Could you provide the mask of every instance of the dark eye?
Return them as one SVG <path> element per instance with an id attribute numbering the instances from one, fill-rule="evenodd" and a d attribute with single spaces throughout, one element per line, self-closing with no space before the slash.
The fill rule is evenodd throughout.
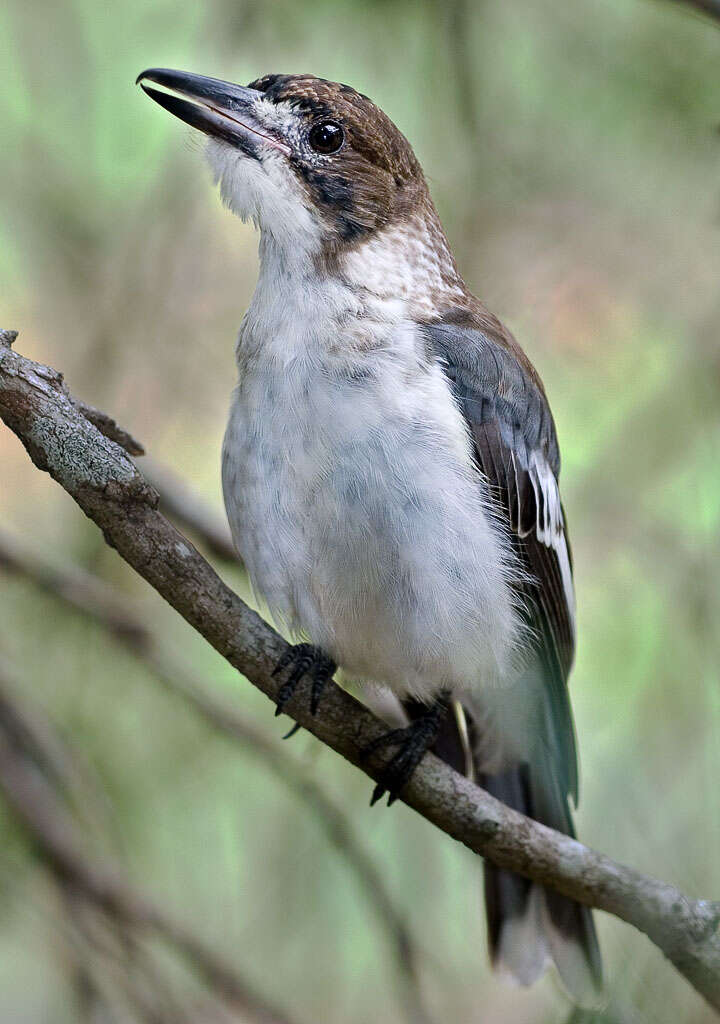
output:
<path id="1" fill-rule="evenodd" d="M 337 152 L 344 142 L 344 132 L 342 126 L 336 122 L 332 121 L 324 121 L 313 125 L 309 132 L 308 139 L 310 146 L 317 152 L 324 154 L 331 154 Z"/>

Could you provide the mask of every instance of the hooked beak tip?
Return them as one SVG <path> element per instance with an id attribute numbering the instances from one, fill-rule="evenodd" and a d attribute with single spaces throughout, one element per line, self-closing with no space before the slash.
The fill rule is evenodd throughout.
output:
<path id="1" fill-rule="evenodd" d="M 210 136 L 216 137 L 240 149 L 248 155 L 259 158 L 258 145 L 265 144 L 290 156 L 291 148 L 281 139 L 271 134 L 258 123 L 252 109 L 253 102 L 262 95 L 258 90 L 190 73 L 161 68 L 149 68 L 138 74 L 136 82 L 150 98 L 181 120 Z M 144 79 L 160 86 L 163 91 L 147 87 Z"/>

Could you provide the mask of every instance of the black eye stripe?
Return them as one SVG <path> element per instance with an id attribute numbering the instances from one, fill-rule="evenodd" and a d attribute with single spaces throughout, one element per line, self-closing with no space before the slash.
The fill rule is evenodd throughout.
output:
<path id="1" fill-rule="evenodd" d="M 344 143 L 345 136 L 343 128 L 338 122 L 330 120 L 325 120 L 314 123 L 308 134 L 308 141 L 312 149 L 319 153 L 330 154 L 337 152 Z"/>

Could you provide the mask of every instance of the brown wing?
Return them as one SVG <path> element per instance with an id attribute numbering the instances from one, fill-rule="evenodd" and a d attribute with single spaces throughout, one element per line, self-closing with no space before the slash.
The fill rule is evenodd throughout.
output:
<path id="1" fill-rule="evenodd" d="M 574 654 L 575 632 L 571 559 L 558 487 L 560 458 L 552 415 L 537 374 L 497 322 L 489 320 L 483 327 L 462 325 L 450 319 L 424 328 L 433 350 L 446 374 L 475 444 L 478 463 L 506 519 L 509 534 L 531 580 L 523 594 L 530 626 L 536 638 L 546 683 L 552 730 L 558 756 L 558 768 L 566 790 L 577 802 L 577 757 L 567 681 Z"/>

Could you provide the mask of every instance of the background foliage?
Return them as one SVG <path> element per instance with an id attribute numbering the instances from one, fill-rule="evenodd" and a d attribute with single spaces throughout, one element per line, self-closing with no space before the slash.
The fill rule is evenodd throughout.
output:
<path id="1" fill-rule="evenodd" d="M 22 329 L 22 352 L 62 368 L 74 393 L 109 411 L 219 509 L 219 446 L 234 376 L 233 337 L 256 280 L 256 236 L 224 211 L 211 190 L 196 138 L 132 87 L 136 73 L 148 66 L 177 67 L 244 82 L 268 71 L 308 71 L 354 84 L 384 107 L 416 146 L 468 284 L 515 330 L 545 378 L 564 453 L 563 486 L 576 563 L 580 643 L 572 685 L 582 760 L 581 836 L 589 844 L 697 895 L 720 895 L 720 631 L 720 356 L 718 351 L 720 239 L 720 27 L 682 8 L 646 0 L 534 0 L 437 3 L 427 0 L 172 3 L 11 0 L 0 7 L 0 146 L 0 274 L 2 326 Z M 107 831 L 87 843 L 122 860 L 130 875 L 245 969 L 258 988 L 303 1021 L 401 1021 L 393 961 L 361 890 L 304 806 L 246 750 L 217 736 L 105 633 L 23 578 L 0 571 L 0 647 L 31 701 L 79 754 L 103 808 Z M 292 742 L 346 808 L 424 951 L 422 984 L 438 1021 L 551 1024 L 567 1020 L 571 1008 L 551 976 L 529 992 L 509 988 L 487 970 L 479 872 L 473 858 L 402 807 L 370 811 L 368 781 L 302 734 Z M 144 1020 L 112 992 L 87 1008 L 66 909 L 10 817 L 0 810 L 0 1019 L 17 1021 Z M 15 437 L 0 431 L 0 522 L 60 564 L 77 563 L 121 588 L 170 651 L 200 678 L 234 696 L 262 728 L 279 736 L 285 723 L 125 567 L 63 493 L 31 467 Z M 712 1014 L 646 940 L 613 919 L 599 919 L 613 1021 L 703 1024 Z M 192 979 L 156 948 L 147 950 L 164 985 L 186 1009 L 195 997 Z M 244 593 L 243 573 L 225 566 L 222 572 Z"/>

